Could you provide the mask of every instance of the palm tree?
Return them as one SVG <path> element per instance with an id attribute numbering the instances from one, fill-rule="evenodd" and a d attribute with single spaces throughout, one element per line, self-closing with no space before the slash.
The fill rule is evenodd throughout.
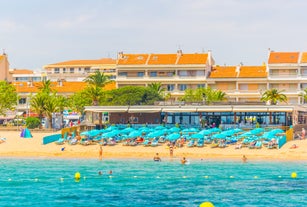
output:
<path id="1" fill-rule="evenodd" d="M 304 104 L 307 100 L 307 88 L 305 88 L 304 91 L 299 94 L 300 97 L 302 97 L 303 101 Z"/>
<path id="2" fill-rule="evenodd" d="M 52 128 L 52 114 L 55 112 L 59 111 L 58 101 L 57 100 L 56 96 L 48 96 L 47 101 L 45 103 L 44 109 L 44 113 L 48 119 L 49 121 L 49 128 Z"/>
<path id="3" fill-rule="evenodd" d="M 260 100 L 262 101 L 269 102 L 270 102 L 271 105 L 275 105 L 279 102 L 287 102 L 287 96 L 281 92 L 284 92 L 284 90 L 278 91 L 279 90 L 274 88 L 272 89 L 266 90 L 263 94 Z"/>
<path id="4" fill-rule="evenodd" d="M 44 114 L 45 109 L 44 106 L 45 108 L 45 103 L 46 97 L 39 93 L 37 94 L 31 98 L 30 104 L 31 108 L 34 112 L 38 114 L 41 124 L 42 123 L 42 119 Z"/>
<path id="5" fill-rule="evenodd" d="M 49 80 L 43 80 L 41 83 L 41 84 L 38 88 L 41 92 L 49 94 L 51 91 L 52 93 L 52 89 L 51 86 L 52 82 Z"/>
<path id="6" fill-rule="evenodd" d="M 160 96 L 162 97 L 163 96 L 166 89 L 162 87 L 162 86 L 161 82 L 157 82 L 159 83 L 152 83 L 148 84 L 148 87 L 154 91 Z"/>
<path id="7" fill-rule="evenodd" d="M 84 81 L 90 84 L 90 86 L 85 89 L 85 94 L 87 94 L 92 99 L 92 103 L 95 107 L 96 106 L 99 104 L 99 100 L 103 97 L 104 94 L 102 88 L 103 87 L 108 83 L 112 82 L 109 76 L 105 76 L 103 72 L 102 74 L 100 71 L 95 71 L 95 73 L 91 75 L 88 76 Z M 102 126 L 102 112 L 100 112 L 99 115 L 99 121 L 100 129 Z"/>
<path id="8" fill-rule="evenodd" d="M 85 79 L 83 80 L 86 82 L 90 84 L 91 85 L 93 85 L 99 87 L 103 87 L 108 83 L 112 82 L 112 80 L 110 80 L 110 76 L 103 75 L 105 74 L 100 72 L 100 71 L 95 71 L 95 73 L 90 75 Z"/>

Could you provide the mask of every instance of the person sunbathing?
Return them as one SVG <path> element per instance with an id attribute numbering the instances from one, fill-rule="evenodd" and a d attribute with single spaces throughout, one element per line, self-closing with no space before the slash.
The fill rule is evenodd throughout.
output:
<path id="1" fill-rule="evenodd" d="M 294 149 L 299 147 L 295 144 L 293 144 L 290 148 L 290 149 Z"/>

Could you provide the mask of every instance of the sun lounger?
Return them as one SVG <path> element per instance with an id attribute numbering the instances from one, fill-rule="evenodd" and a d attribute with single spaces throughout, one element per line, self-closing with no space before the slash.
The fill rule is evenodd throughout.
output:
<path id="1" fill-rule="evenodd" d="M 257 141 L 255 147 L 257 149 L 261 149 L 262 147 L 262 142 L 261 141 Z"/>
<path id="2" fill-rule="evenodd" d="M 158 146 L 159 144 L 158 140 L 155 140 L 151 142 L 151 146 L 154 147 Z"/>
<path id="3" fill-rule="evenodd" d="M 203 147 L 204 145 L 204 139 L 199 139 L 197 143 L 197 147 Z"/>
<path id="4" fill-rule="evenodd" d="M 79 141 L 75 138 L 74 138 L 68 142 L 70 145 L 76 145 L 78 142 Z"/>
<path id="5" fill-rule="evenodd" d="M 187 145 L 187 147 L 194 147 L 195 141 L 194 140 L 190 140 Z"/>
<path id="6" fill-rule="evenodd" d="M 60 145 L 64 144 L 65 140 L 66 139 L 61 138 L 59 139 L 56 141 L 55 140 L 55 144 Z"/>

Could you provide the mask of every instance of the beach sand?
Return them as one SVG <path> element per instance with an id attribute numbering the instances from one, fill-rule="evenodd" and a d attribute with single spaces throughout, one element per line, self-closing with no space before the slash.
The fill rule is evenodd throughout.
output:
<path id="1" fill-rule="evenodd" d="M 79 144 L 75 145 L 70 145 L 66 144 L 62 145 L 56 145 L 54 142 L 43 146 L 42 141 L 43 137 L 54 133 L 32 132 L 33 138 L 20 138 L 20 131 L 0 131 L 0 138 L 6 137 L 6 142 L 0 144 L 0 157 L 7 157 L 54 158 L 95 158 L 99 159 L 99 144 L 84 146 Z M 196 147 L 191 148 L 185 147 L 174 149 L 174 158 L 186 157 L 190 159 L 241 159 L 244 154 L 250 160 L 265 160 L 288 161 L 293 161 L 298 160 L 302 161 L 307 160 L 307 139 L 303 140 L 288 141 L 281 149 L 267 149 L 265 146 L 260 149 L 247 149 L 249 148 L 235 149 L 235 145 L 231 145 L 225 148 L 211 148 L 210 146 L 206 145 L 200 148 Z M 119 142 L 116 146 L 103 146 L 103 158 L 129 158 L 152 159 L 155 154 L 158 153 L 162 159 L 170 159 L 169 148 L 165 145 L 155 147 L 133 146 L 124 146 Z M 299 148 L 291 149 L 292 144 L 296 144 Z M 65 147 L 63 151 L 61 149 Z"/>

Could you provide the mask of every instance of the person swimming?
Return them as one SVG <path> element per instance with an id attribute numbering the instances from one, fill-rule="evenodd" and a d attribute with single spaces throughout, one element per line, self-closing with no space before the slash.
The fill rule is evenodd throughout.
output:
<path id="1" fill-rule="evenodd" d="M 184 156 L 181 160 L 181 164 L 186 164 L 187 162 L 186 158 Z"/>
<path id="2" fill-rule="evenodd" d="M 157 152 L 153 159 L 155 161 L 156 161 L 160 162 L 161 160 L 161 158 L 160 158 L 158 153 Z"/>

